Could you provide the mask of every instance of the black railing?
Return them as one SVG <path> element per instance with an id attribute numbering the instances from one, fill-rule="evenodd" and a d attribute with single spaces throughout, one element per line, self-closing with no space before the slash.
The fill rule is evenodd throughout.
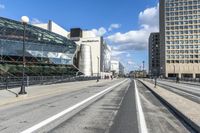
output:
<path id="1" fill-rule="evenodd" d="M 200 82 L 200 78 L 183 78 L 183 77 L 179 79 L 179 81 L 192 82 Z M 176 81 L 178 79 L 175 77 L 171 78 L 167 78 L 168 80 L 172 80 Z"/>
<path id="2" fill-rule="evenodd" d="M 75 77 L 69 76 L 26 76 L 24 82 L 24 83 L 26 86 L 37 85 L 44 85 L 60 83 L 69 82 L 82 81 L 93 80 L 97 80 L 97 77 L 95 76 L 73 76 Z M 22 81 L 22 77 L 11 77 L 7 76 L 9 77 L 0 77 L 0 89 L 8 89 L 21 86 Z"/>

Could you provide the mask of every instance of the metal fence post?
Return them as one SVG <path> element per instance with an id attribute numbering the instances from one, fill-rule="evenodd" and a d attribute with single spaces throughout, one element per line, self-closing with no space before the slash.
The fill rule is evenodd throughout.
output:
<path id="1" fill-rule="evenodd" d="M 154 86 L 155 84 L 154 88 L 156 88 L 157 84 L 157 77 L 155 77 L 155 82 Z"/>
<path id="2" fill-rule="evenodd" d="M 27 81 L 26 79 L 27 85 L 28 88 L 29 84 L 29 76 L 26 77 Z"/>
<path id="3" fill-rule="evenodd" d="M 9 76 L 7 76 L 6 79 L 6 89 L 8 89 L 8 84 Z"/>

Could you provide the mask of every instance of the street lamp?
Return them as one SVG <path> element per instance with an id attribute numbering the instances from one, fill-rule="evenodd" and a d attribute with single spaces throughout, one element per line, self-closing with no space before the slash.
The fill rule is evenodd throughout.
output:
<path id="1" fill-rule="evenodd" d="M 144 74 L 145 68 L 145 61 L 143 61 L 143 79 L 145 76 L 145 72 Z"/>
<path id="2" fill-rule="evenodd" d="M 27 16 L 23 16 L 22 15 L 21 20 L 23 24 L 23 63 L 22 74 L 22 78 L 21 89 L 19 93 L 21 95 L 27 94 L 27 92 L 25 90 L 24 80 L 25 78 L 25 62 L 26 64 L 25 59 L 25 36 L 26 26 L 28 22 L 29 24 L 29 18 Z"/>
<path id="3" fill-rule="evenodd" d="M 98 66 L 97 69 L 98 67 L 98 69 L 97 73 L 98 71 L 97 76 L 97 82 L 99 82 L 99 57 L 97 55 L 97 59 L 98 63 L 97 62 Z"/>

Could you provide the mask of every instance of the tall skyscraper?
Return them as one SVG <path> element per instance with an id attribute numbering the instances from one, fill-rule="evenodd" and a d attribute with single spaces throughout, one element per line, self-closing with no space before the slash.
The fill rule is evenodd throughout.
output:
<path id="1" fill-rule="evenodd" d="M 154 77 L 155 76 L 160 76 L 160 39 L 159 35 L 160 36 L 158 32 L 154 33 L 151 33 L 149 37 L 149 72 L 150 76 Z"/>
<path id="2" fill-rule="evenodd" d="M 160 0 L 160 31 L 161 61 L 161 72 L 164 76 L 169 77 L 174 77 L 178 76 L 181 78 L 200 78 L 200 0 Z"/>

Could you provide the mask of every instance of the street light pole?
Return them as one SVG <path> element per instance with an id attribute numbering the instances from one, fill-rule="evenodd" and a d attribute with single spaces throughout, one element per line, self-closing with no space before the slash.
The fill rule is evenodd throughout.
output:
<path id="1" fill-rule="evenodd" d="M 26 66 L 25 62 L 26 64 L 25 57 L 25 39 L 26 25 L 29 21 L 29 18 L 26 16 L 22 16 L 21 21 L 22 19 L 23 27 L 23 63 L 22 74 L 22 78 L 21 89 L 19 93 L 21 95 L 27 94 L 27 92 L 25 90 L 24 80 L 25 78 L 25 64 Z"/>
<path id="2" fill-rule="evenodd" d="M 97 62 L 98 67 L 96 68 L 98 68 L 97 75 L 97 82 L 99 82 L 99 57 L 97 55 L 97 59 L 98 63 Z"/>
<path id="3" fill-rule="evenodd" d="M 143 79 L 145 75 L 145 72 L 144 74 L 145 69 L 144 66 L 145 68 L 144 64 L 145 66 L 145 61 L 143 61 Z"/>

